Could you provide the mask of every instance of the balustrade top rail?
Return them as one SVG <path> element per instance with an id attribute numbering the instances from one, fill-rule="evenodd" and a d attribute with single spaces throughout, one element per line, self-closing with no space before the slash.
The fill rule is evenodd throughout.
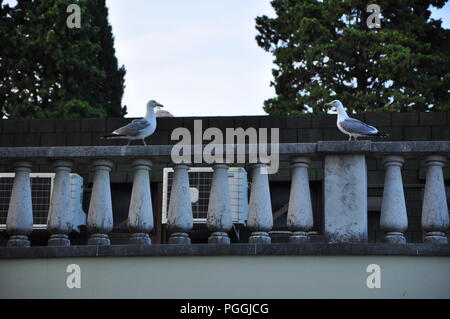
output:
<path id="1" fill-rule="evenodd" d="M 397 153 L 408 155 L 408 153 L 437 154 L 445 155 L 450 152 L 450 141 L 406 141 L 397 142 L 349 141 L 320 141 L 316 143 L 282 143 L 278 144 L 278 152 L 281 157 L 288 157 L 306 155 L 317 155 L 331 153 L 349 154 L 356 153 L 372 153 L 376 154 Z M 52 158 L 56 159 L 63 158 L 72 159 L 87 158 L 125 158 L 148 157 L 159 159 L 163 161 L 170 157 L 173 145 L 151 145 L 149 146 L 73 146 L 51 147 L 0 147 L 0 160 L 11 159 Z M 246 155 L 250 154 L 255 151 L 254 145 L 250 144 L 241 145 L 237 144 L 232 146 L 235 155 L 239 149 L 243 148 Z M 204 151 L 192 146 L 192 156 Z M 266 150 L 270 152 L 273 147 L 271 144 L 262 144 L 258 147 L 267 147 Z M 225 146 L 223 155 L 227 155 L 227 150 Z"/>

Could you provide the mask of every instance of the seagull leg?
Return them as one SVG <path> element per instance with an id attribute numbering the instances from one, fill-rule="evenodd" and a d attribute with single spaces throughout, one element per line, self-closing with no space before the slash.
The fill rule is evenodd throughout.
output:
<path id="1" fill-rule="evenodd" d="M 355 142 L 357 139 L 356 135 L 354 138 Z"/>
<path id="2" fill-rule="evenodd" d="M 130 146 L 131 140 L 128 140 L 127 146 Z"/>
<path id="3" fill-rule="evenodd" d="M 353 136 L 349 135 L 349 140 L 347 141 L 351 141 L 351 137 Z"/>
<path id="4" fill-rule="evenodd" d="M 147 145 L 147 144 L 145 140 L 146 139 L 143 139 L 143 143 L 146 147 Z"/>

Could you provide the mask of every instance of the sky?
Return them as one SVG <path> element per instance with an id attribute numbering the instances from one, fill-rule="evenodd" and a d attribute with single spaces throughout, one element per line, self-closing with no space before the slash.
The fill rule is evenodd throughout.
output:
<path id="1" fill-rule="evenodd" d="M 142 116 L 148 99 L 154 99 L 163 104 L 168 111 L 177 116 L 253 115 L 266 113 L 262 110 L 263 101 L 275 95 L 274 89 L 270 87 L 272 63 L 272 55 L 259 48 L 256 42 L 255 17 L 263 14 L 273 15 L 270 1 L 260 0 L 157 0 L 135 0 L 131 1 L 119 0 L 107 0 L 110 20 L 115 38 L 116 53 L 120 64 L 124 64 L 127 70 L 126 85 L 123 102 L 128 108 L 128 117 Z"/>

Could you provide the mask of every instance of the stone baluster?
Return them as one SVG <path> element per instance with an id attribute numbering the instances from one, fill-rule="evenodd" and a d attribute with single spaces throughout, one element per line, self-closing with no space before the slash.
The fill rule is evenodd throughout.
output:
<path id="1" fill-rule="evenodd" d="M 130 204 L 128 219 L 128 228 L 131 234 L 132 234 L 128 242 L 130 244 L 140 244 L 151 245 L 151 240 L 149 234 L 153 229 L 153 215 L 151 194 L 149 172 L 153 163 L 149 160 L 142 159 L 138 159 L 132 162 L 134 169 L 134 176 Z"/>
<path id="2" fill-rule="evenodd" d="M 248 229 L 252 232 L 249 239 L 249 243 L 271 244 L 271 239 L 268 233 L 273 228 L 273 219 L 271 201 L 267 169 L 268 165 L 260 163 L 260 164 L 253 165 L 251 176 L 252 176 L 251 187 L 251 191 L 249 205 L 249 210 L 247 224 Z"/>
<path id="3" fill-rule="evenodd" d="M 169 240 L 169 244 L 190 244 L 191 242 L 188 233 L 193 227 L 193 220 L 191 198 L 189 186 L 189 179 L 188 172 L 189 166 L 185 164 L 178 164 L 174 166 L 174 173 L 169 205 L 168 216 L 168 227 L 171 234 Z"/>
<path id="4" fill-rule="evenodd" d="M 32 164 L 23 160 L 15 163 L 15 176 L 10 200 L 6 224 L 6 228 L 7 232 L 10 236 L 6 246 L 11 247 L 30 247 L 30 242 L 27 235 L 31 234 L 33 225 L 32 202 L 30 175 Z"/>
<path id="5" fill-rule="evenodd" d="M 71 206 L 71 179 L 70 174 L 72 166 L 72 162 L 64 160 L 58 160 L 53 163 L 55 170 L 55 176 L 53 186 L 47 223 L 47 228 L 51 235 L 50 239 L 48 241 L 48 246 L 70 246 L 70 241 L 68 235 L 73 230 L 73 218 Z"/>
<path id="6" fill-rule="evenodd" d="M 308 174 L 308 169 L 310 162 L 310 158 L 298 157 L 293 159 L 291 164 L 292 170 L 291 186 L 288 209 L 287 222 L 288 229 L 294 233 L 289 237 L 289 242 L 294 243 L 299 243 L 311 240 L 310 239 L 308 233 L 313 227 L 313 217 Z"/>
<path id="7" fill-rule="evenodd" d="M 87 225 L 88 231 L 92 234 L 88 241 L 88 245 L 110 245 L 108 234 L 113 229 L 113 221 L 112 208 L 110 184 L 110 178 L 109 174 L 114 164 L 108 160 L 101 159 L 93 162 L 94 169 L 95 169 L 93 185 L 88 214 Z"/>
<path id="8" fill-rule="evenodd" d="M 213 166 L 214 170 L 210 193 L 207 217 L 207 227 L 210 232 L 212 232 L 208 240 L 208 243 L 219 244 L 230 244 L 230 239 L 228 236 L 227 232 L 231 230 L 232 226 L 231 205 L 230 200 L 228 180 L 228 165 L 224 164 L 216 164 Z"/>
<path id="9" fill-rule="evenodd" d="M 401 169 L 405 160 L 402 156 L 394 155 L 384 157 L 383 162 L 386 170 L 385 175 L 384 188 L 380 220 L 380 226 L 382 230 L 386 232 L 385 237 L 386 242 L 394 244 L 403 244 L 407 242 L 403 234 L 407 229 L 408 225 L 408 220 L 403 187 Z"/>
<path id="10" fill-rule="evenodd" d="M 447 244 L 448 242 L 445 232 L 449 225 L 449 221 L 448 208 L 446 198 L 445 188 L 442 168 L 446 160 L 445 156 L 436 155 L 428 156 L 425 160 L 427 168 L 426 181 L 423 201 L 422 214 L 422 228 L 425 233 L 424 236 L 424 243 L 428 243 Z"/>

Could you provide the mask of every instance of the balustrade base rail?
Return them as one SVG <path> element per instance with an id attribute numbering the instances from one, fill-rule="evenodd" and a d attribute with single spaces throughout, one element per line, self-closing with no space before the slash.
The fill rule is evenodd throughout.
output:
<path id="1" fill-rule="evenodd" d="M 428 244 L 341 244 L 308 243 L 298 244 L 283 244 L 233 244 L 229 245 L 215 244 L 174 245 L 160 244 L 148 246 L 142 245 L 82 246 L 60 247 L 44 247 L 12 248 L 4 247 L 0 248 L 0 259 L 41 258 L 91 257 L 141 257 L 146 256 L 150 257 L 177 256 L 265 256 L 269 255 L 278 256 L 296 255 L 338 256 L 437 256 L 450 257 L 450 245 Z"/>

